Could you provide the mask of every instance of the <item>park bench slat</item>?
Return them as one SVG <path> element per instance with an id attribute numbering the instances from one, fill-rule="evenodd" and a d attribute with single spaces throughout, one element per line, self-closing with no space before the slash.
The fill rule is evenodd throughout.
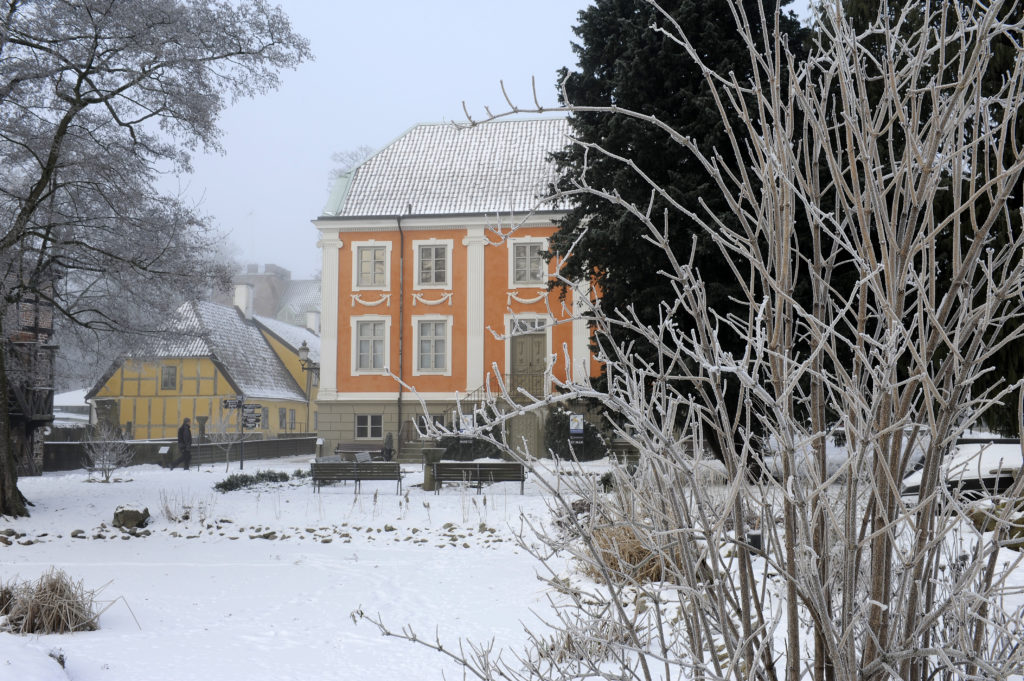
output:
<path id="1" fill-rule="evenodd" d="M 476 483 L 477 492 L 480 493 L 483 483 L 506 482 L 520 482 L 520 493 L 523 494 L 526 475 L 526 470 L 523 464 L 516 462 L 439 462 L 432 464 L 435 484 L 435 494 L 439 492 L 440 485 L 435 483 L 451 481 Z"/>
<path id="2" fill-rule="evenodd" d="M 328 463 L 318 462 L 311 463 L 311 476 L 314 487 L 314 491 L 318 491 L 324 482 L 346 481 L 351 480 L 355 482 L 355 492 L 360 491 L 360 483 L 365 480 L 375 481 L 388 480 L 395 480 L 397 484 L 396 493 L 400 493 L 401 489 L 402 474 L 399 462 L 355 461 L 351 462 L 332 462 Z"/>

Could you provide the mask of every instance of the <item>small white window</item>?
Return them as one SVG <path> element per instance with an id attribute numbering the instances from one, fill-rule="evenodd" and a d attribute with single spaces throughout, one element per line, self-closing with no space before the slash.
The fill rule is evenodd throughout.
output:
<path id="1" fill-rule="evenodd" d="M 431 286 L 445 285 L 448 281 L 447 250 L 446 245 L 426 245 L 419 247 L 419 268 L 418 281 L 420 285 Z"/>
<path id="2" fill-rule="evenodd" d="M 522 241 L 512 243 L 512 285 L 528 285 L 533 286 L 545 284 L 547 278 L 547 265 L 543 255 L 546 247 L 542 241 Z"/>
<path id="3" fill-rule="evenodd" d="M 443 371 L 447 369 L 447 323 L 443 320 L 420 320 L 418 324 L 418 335 L 419 349 L 418 358 L 420 371 L 428 372 L 433 371 Z"/>
<path id="4" fill-rule="evenodd" d="M 415 274 L 412 287 L 417 290 L 430 289 L 447 289 L 451 288 L 453 240 L 428 239 L 413 241 L 414 266 Z"/>
<path id="5" fill-rule="evenodd" d="M 452 351 L 451 342 L 453 317 L 441 315 L 424 315 L 412 317 L 412 330 L 414 335 L 413 356 L 413 375 L 419 375 L 430 374 L 451 376 Z"/>
<path id="6" fill-rule="evenodd" d="M 386 324 L 385 320 L 358 320 L 356 324 L 356 369 L 362 371 L 382 371 L 385 366 Z"/>
<path id="7" fill-rule="evenodd" d="M 382 419 L 382 415 L 378 414 L 362 414 L 356 416 L 356 428 L 355 437 L 358 439 L 379 439 L 383 436 Z"/>
<path id="8" fill-rule="evenodd" d="M 357 259 L 357 287 L 380 288 L 386 287 L 387 261 L 387 250 L 385 245 L 364 245 L 356 247 Z"/>

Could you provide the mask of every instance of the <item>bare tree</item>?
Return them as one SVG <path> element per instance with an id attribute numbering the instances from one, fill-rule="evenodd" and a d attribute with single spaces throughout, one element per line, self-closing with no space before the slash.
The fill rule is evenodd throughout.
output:
<path id="1" fill-rule="evenodd" d="M 225 462 L 225 472 L 229 472 L 232 452 L 236 451 L 236 458 L 241 461 L 243 444 L 247 436 L 246 432 L 241 426 L 241 417 L 236 411 L 230 411 L 207 428 L 207 441 L 217 449 L 223 451 Z"/>
<path id="2" fill-rule="evenodd" d="M 93 437 L 84 443 L 85 455 L 82 462 L 90 477 L 95 473 L 99 475 L 103 482 L 110 482 L 112 476 L 117 470 L 129 466 L 134 458 L 134 451 L 129 443 L 118 429 L 108 424 L 101 424 L 97 429 Z"/>
<path id="3" fill-rule="evenodd" d="M 337 165 L 329 172 L 329 187 L 333 185 L 337 178 L 351 171 L 375 153 L 376 149 L 367 145 L 361 145 L 351 149 L 332 153 L 331 160 Z"/>
<path id="4" fill-rule="evenodd" d="M 233 2 L 158 0 L 142 4 L 121 0 L 14 0 L 4 4 L 0 18 L 0 156 L 5 170 L 0 190 L 0 304 L 10 307 L 30 295 L 39 297 L 75 323 L 98 328 L 115 328 L 125 322 L 106 301 L 148 290 L 201 290 L 222 271 L 206 259 L 213 252 L 207 219 L 176 198 L 160 193 L 156 184 L 161 173 L 189 171 L 189 152 L 197 148 L 218 150 L 218 115 L 231 100 L 263 93 L 277 86 L 279 69 L 293 67 L 310 56 L 307 42 L 293 32 L 283 11 L 260 0 Z M 28 511 L 17 485 L 9 437 L 5 353 L 0 353 L 0 514 L 23 515 Z M 11 330 L 0 329 L 0 338 L 6 339 Z"/>
<path id="5" fill-rule="evenodd" d="M 975 396 L 970 391 L 990 356 L 1011 339 L 992 332 L 1024 313 L 1024 239 L 1006 205 L 1024 165 L 1014 127 L 1024 103 L 1024 63 L 1019 58 L 994 92 L 981 85 L 995 43 L 1021 44 L 1024 26 L 1004 20 L 1004 3 L 918 3 L 911 32 L 908 15 L 883 12 L 866 32 L 855 33 L 837 0 L 820 7 L 818 43 L 805 62 L 796 62 L 778 31 L 753 38 L 743 2 L 732 2 L 737 28 L 748 40 L 753 77 L 749 82 L 718 76 L 667 13 L 654 29 L 671 38 L 701 66 L 730 141 L 734 164 L 707 153 L 645 112 L 569 105 L 568 112 L 634 117 L 671 134 L 678 148 L 706 169 L 710 182 L 729 204 L 737 226 L 681 209 L 664 186 L 649 189 L 673 208 L 658 215 L 578 176 L 575 191 L 599 195 L 637 217 L 672 265 L 663 273 L 675 291 L 658 324 L 642 324 L 627 311 L 606 312 L 595 299 L 587 312 L 608 377 L 607 390 L 569 382 L 532 409 L 583 397 L 601 402 L 618 432 L 641 454 L 636 475 L 615 474 L 614 491 L 605 495 L 576 475 L 549 486 L 558 523 L 536 530 L 544 541 L 536 554 L 549 571 L 556 616 L 549 629 L 534 629 L 524 652 L 499 656 L 485 646 L 459 649 L 426 640 L 481 679 L 514 678 L 915 680 L 1007 678 L 1024 670 L 1023 612 L 1014 574 L 1021 566 L 1018 506 L 1024 475 L 1007 494 L 1009 502 L 989 498 L 972 504 L 947 487 L 941 465 L 961 434 L 1018 385 L 1004 384 Z M 723 316 L 708 308 L 699 261 L 687 245 L 669 243 L 665 226 L 671 220 L 693 220 L 716 241 L 742 287 L 743 314 Z M 530 464 L 531 451 L 493 435 L 522 409 L 515 397 L 496 390 L 489 406 L 497 415 L 479 435 Z M 726 443 L 723 470 L 710 475 L 701 458 L 708 436 Z M 619 163 L 635 180 L 646 181 L 642 166 L 589 144 L 586 153 Z M 903 497 L 901 482 L 915 459 L 923 468 L 919 495 Z M 740 357 L 723 350 L 718 335 L 727 330 L 749 340 Z M 654 352 L 616 344 L 609 330 L 622 325 Z M 580 572 L 567 581 L 550 551 L 575 557 Z M 746 464 L 752 457 L 767 459 L 778 475 L 753 477 Z M 826 436 L 839 433 L 846 443 L 842 456 L 828 457 Z M 814 291 L 811 307 L 800 304 L 792 291 L 805 280 Z M 388 634 L 424 642 L 409 630 L 397 631 L 371 617 Z M 698 323 L 685 331 L 672 321 L 681 310 Z M 838 267 L 854 268 L 854 285 L 839 282 Z M 886 45 L 881 61 L 867 45 Z"/>

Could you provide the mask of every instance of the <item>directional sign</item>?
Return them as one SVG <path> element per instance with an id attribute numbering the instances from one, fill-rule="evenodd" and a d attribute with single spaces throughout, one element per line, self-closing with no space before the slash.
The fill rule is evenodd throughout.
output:
<path id="1" fill-rule="evenodd" d="M 225 409 L 236 409 L 243 405 L 243 399 L 238 397 L 232 398 L 226 398 L 222 400 L 222 404 Z"/>
<path id="2" fill-rule="evenodd" d="M 260 409 L 262 409 L 262 405 L 258 404 L 243 404 L 242 407 L 243 415 L 246 416 L 257 414 Z"/>
<path id="3" fill-rule="evenodd" d="M 260 419 L 258 416 L 250 417 L 247 416 L 242 418 L 242 424 L 243 428 L 247 428 L 252 429 L 258 427 L 260 423 Z"/>

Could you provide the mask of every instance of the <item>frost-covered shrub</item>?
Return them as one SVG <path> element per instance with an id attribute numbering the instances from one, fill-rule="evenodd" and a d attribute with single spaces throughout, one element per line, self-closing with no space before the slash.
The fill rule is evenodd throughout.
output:
<path id="1" fill-rule="evenodd" d="M 444 460 L 465 461 L 471 461 L 476 459 L 489 458 L 499 459 L 503 458 L 501 450 L 490 443 L 485 441 L 454 436 L 447 436 L 440 439 L 439 446 L 445 449 Z"/>
<path id="2" fill-rule="evenodd" d="M 241 473 L 232 474 L 223 480 L 215 484 L 214 487 L 217 491 L 224 492 L 233 491 L 253 486 L 260 483 L 269 482 L 285 482 L 289 480 L 289 475 L 285 472 L 262 470 L 257 472 L 253 475 Z"/>
<path id="3" fill-rule="evenodd" d="M 95 473 L 99 475 L 103 482 L 110 482 L 112 476 L 115 471 L 131 464 L 135 454 L 131 446 L 117 430 L 105 423 L 99 427 L 93 438 L 84 443 L 85 451 L 82 462 L 90 477 Z"/>
<path id="4" fill-rule="evenodd" d="M 194 519 L 203 524 L 212 515 L 215 504 L 214 495 L 210 495 L 208 499 L 200 499 L 182 494 L 169 494 L 161 489 L 160 496 L 160 507 L 163 515 L 167 521 L 175 523 L 185 522 Z"/>

